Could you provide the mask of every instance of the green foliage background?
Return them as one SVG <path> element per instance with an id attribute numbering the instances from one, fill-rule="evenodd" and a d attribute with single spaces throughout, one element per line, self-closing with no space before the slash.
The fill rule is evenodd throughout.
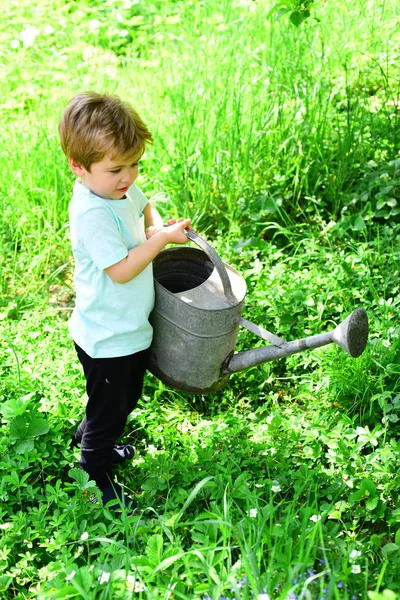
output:
<path id="1" fill-rule="evenodd" d="M 364 598 L 394 600 L 399 591 L 400 545 L 398 421 L 400 416 L 399 289 L 399 11 L 397 1 L 279 2 L 236 0 L 173 1 L 99 0 L 4 0 L 0 25 L 0 60 L 2 143 L 1 216 L 0 372 L 2 429 L 0 437 L 0 591 L 3 598 L 264 598 Z M 133 103 L 152 131 L 156 142 L 143 159 L 139 184 L 166 217 L 191 216 L 194 225 L 248 281 L 245 316 L 289 340 L 332 328 L 359 304 L 368 309 L 371 337 L 364 355 L 355 361 L 332 346 L 234 374 L 226 388 L 206 397 L 190 397 L 168 389 L 148 375 L 143 398 L 128 424 L 126 438 L 137 445 L 137 458 L 117 474 L 138 499 L 139 511 L 133 519 L 118 518 L 88 501 L 94 486 L 77 467 L 79 457 L 68 445 L 85 403 L 83 379 L 66 330 L 73 299 L 72 262 L 68 236 L 67 209 L 73 181 L 58 143 L 57 122 L 68 99 L 83 88 L 116 93 Z M 240 332 L 238 351 L 261 343 L 248 333 Z"/>

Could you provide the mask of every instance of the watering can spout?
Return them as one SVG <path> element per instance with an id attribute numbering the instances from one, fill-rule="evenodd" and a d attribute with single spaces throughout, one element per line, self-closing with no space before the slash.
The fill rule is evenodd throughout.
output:
<path id="1" fill-rule="evenodd" d="M 320 347 L 334 342 L 338 345 L 354 358 L 360 356 L 364 350 L 368 339 L 368 319 L 366 311 L 361 306 L 352 312 L 348 317 L 331 332 L 316 335 L 290 342 L 286 342 L 277 337 L 278 342 L 273 341 L 273 345 L 237 353 L 227 358 L 223 367 L 223 374 L 237 372 L 250 367 L 277 359 L 309 349 Z M 255 329 L 250 329 L 256 333 Z"/>
<path id="2" fill-rule="evenodd" d="M 366 311 L 360 307 L 356 309 L 340 324 L 336 328 L 331 334 L 332 340 L 354 358 L 358 357 L 364 352 L 368 337 L 368 317 Z"/>

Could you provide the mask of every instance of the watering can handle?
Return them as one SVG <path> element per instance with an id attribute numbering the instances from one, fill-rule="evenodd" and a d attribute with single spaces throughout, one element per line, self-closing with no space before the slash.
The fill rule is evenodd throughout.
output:
<path id="1" fill-rule="evenodd" d="M 231 304 L 237 304 L 237 300 L 233 293 L 230 280 L 224 264 L 218 254 L 212 246 L 202 237 L 193 230 L 184 228 L 185 233 L 187 238 L 195 242 L 207 255 L 215 266 L 222 283 L 225 295 Z"/>

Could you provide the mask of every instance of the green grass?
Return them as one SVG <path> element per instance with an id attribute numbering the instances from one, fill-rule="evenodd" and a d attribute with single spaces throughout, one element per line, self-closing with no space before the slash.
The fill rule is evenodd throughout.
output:
<path id="1" fill-rule="evenodd" d="M 0 598 L 43 598 L 250 599 L 345 599 L 396 600 L 400 591 L 399 445 L 397 432 L 400 415 L 399 278 L 399 121 L 398 10 L 396 1 L 328 3 L 318 0 L 310 6 L 310 16 L 297 28 L 289 19 L 297 2 L 287 1 L 288 12 L 281 15 L 270 3 L 227 0 L 126 2 L 85 0 L 79 2 L 7 0 L 0 29 L 3 178 L 0 187 L 1 222 L 0 365 L 2 432 L 0 436 Z M 367 308 L 371 335 L 365 354 L 355 360 L 331 346 L 233 374 L 225 388 L 208 396 L 188 396 L 170 389 L 148 374 L 142 399 L 129 421 L 125 437 L 137 446 L 137 457 L 117 475 L 137 499 L 140 508 L 134 518 L 117 518 L 87 500 L 94 489 L 78 466 L 78 454 L 68 444 L 85 405 L 83 377 L 68 335 L 67 321 L 73 303 L 72 260 L 68 235 L 67 208 L 74 181 L 58 143 L 57 122 L 68 99 L 83 88 L 117 93 L 137 107 L 156 139 L 142 162 L 139 184 L 149 197 L 162 191 L 157 206 L 165 217 L 187 215 L 224 258 L 245 276 L 248 288 L 243 316 L 290 340 L 331 329 L 359 304 Z M 262 344 L 250 332 L 239 331 L 238 351 Z"/>

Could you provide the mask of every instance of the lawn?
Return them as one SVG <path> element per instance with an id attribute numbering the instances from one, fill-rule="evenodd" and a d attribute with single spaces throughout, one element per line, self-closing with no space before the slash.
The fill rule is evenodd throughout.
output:
<path id="1" fill-rule="evenodd" d="M 265 0 L 64 0 L 5 0 L 0 26 L 2 154 L 3 174 L 0 190 L 0 330 L 0 469 L 0 599 L 122 599 L 395 600 L 400 598 L 400 326 L 397 312 L 400 302 L 399 8 L 396 0 L 270 3 Z M 370 335 L 365 352 L 355 360 L 334 344 L 235 373 L 221 390 L 207 395 L 190 395 L 170 388 L 148 373 L 142 398 L 128 422 L 124 438 L 135 445 L 138 453 L 128 466 L 119 467 L 118 478 L 136 499 L 139 507 L 134 517 L 119 517 L 89 500 L 96 488 L 79 466 L 79 452 L 68 447 L 85 406 L 84 379 L 66 327 L 73 305 L 73 261 L 70 248 L 67 210 L 74 180 L 58 142 L 57 123 L 70 96 L 85 89 L 115 93 L 134 104 L 156 139 L 142 160 L 138 184 L 165 217 L 190 216 L 194 227 L 245 278 L 248 290 L 242 315 L 288 341 L 331 330 L 359 305 L 369 313 Z M 236 350 L 260 347 L 265 342 L 241 328 Z"/>

